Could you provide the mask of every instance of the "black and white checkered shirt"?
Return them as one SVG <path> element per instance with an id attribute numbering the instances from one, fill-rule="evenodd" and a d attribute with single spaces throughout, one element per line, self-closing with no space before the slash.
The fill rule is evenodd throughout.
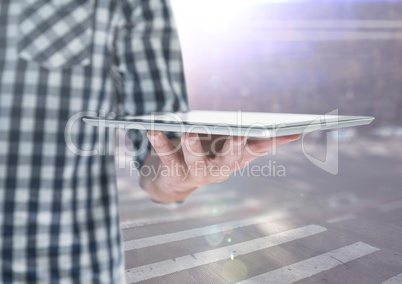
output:
<path id="1" fill-rule="evenodd" d="M 0 283 L 121 283 L 123 269 L 115 179 L 114 156 L 101 154 L 77 155 L 67 146 L 64 131 L 69 119 L 79 112 L 118 111 L 122 114 L 142 114 L 157 111 L 183 111 L 187 109 L 187 103 L 180 48 L 169 5 L 165 0 L 0 0 Z M 99 143 L 97 129 L 77 121 L 69 134 L 71 141 L 77 149 L 91 150 L 98 149 Z"/>

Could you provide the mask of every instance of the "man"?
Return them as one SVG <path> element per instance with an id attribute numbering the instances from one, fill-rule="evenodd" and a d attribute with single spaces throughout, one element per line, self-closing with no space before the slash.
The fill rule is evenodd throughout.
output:
<path id="1" fill-rule="evenodd" d="M 0 283 L 124 283 L 123 268 L 115 181 L 114 158 L 110 155 L 77 155 L 70 150 L 64 136 L 64 131 L 69 119 L 78 113 L 88 111 L 114 111 L 121 115 L 149 113 L 155 111 L 185 111 L 188 107 L 179 44 L 169 4 L 163 0 L 0 0 L 0 268 Z M 178 164 L 184 169 L 198 162 L 207 167 L 229 165 L 232 172 L 236 161 L 243 166 L 256 157 L 270 151 L 273 145 L 271 140 L 248 142 L 240 137 L 231 137 L 225 140 L 222 150 L 238 150 L 238 154 L 209 156 L 203 153 L 203 149 L 210 146 L 213 141 L 204 141 L 202 146 L 198 135 L 183 135 L 182 142 L 158 132 L 149 132 L 149 137 L 154 149 L 161 156 L 142 155 L 138 158 L 143 165 L 154 166 Z M 184 200 L 195 189 L 208 183 L 222 181 L 229 175 L 198 175 L 194 170 L 189 174 L 142 178 L 141 184 L 153 200 L 160 203 L 172 203 Z M 68 136 L 78 149 L 97 149 L 99 145 L 96 128 L 80 124 L 69 131 Z M 276 145 L 287 142 L 297 137 L 289 137 L 276 141 Z M 179 142 L 186 146 L 177 151 L 171 151 Z M 253 150 L 248 155 L 243 151 L 247 146 Z M 138 146 L 140 142 L 138 134 L 133 143 Z"/>

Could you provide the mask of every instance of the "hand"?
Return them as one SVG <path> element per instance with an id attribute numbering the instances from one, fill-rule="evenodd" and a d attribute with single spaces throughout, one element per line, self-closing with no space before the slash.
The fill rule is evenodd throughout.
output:
<path id="1" fill-rule="evenodd" d="M 181 140 L 177 139 L 169 140 L 163 132 L 155 131 L 149 131 L 147 135 L 156 153 L 152 153 L 145 159 L 143 167 L 148 167 L 146 176 L 142 174 L 141 181 L 142 185 L 154 201 L 162 203 L 170 203 L 184 200 L 190 194 L 199 187 L 212 183 L 221 182 L 225 181 L 235 171 L 242 169 L 255 159 L 259 157 L 267 154 L 280 145 L 296 140 L 301 136 L 296 135 L 266 139 L 247 139 L 246 137 L 206 135 L 200 135 L 193 133 L 183 133 Z"/>

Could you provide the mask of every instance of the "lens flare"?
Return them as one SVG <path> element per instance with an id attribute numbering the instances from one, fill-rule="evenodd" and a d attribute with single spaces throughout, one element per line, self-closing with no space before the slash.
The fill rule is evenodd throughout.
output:
<path id="1" fill-rule="evenodd" d="M 193 33 L 202 31 L 214 34 L 220 34 L 228 30 L 230 26 L 234 23 L 240 13 L 241 13 L 242 5 L 238 5 L 242 2 L 234 3 L 234 0 L 218 0 L 220 1 L 212 0 L 192 1 L 184 0 L 173 0 L 172 5 L 175 12 L 176 18 L 179 28 L 183 34 L 188 35 L 195 34 Z"/>
<path id="2" fill-rule="evenodd" d="M 223 234 L 217 233 L 216 234 L 208 235 L 205 237 L 209 245 L 210 244 L 212 246 L 219 246 L 222 242 L 224 238 Z"/>
<path id="3" fill-rule="evenodd" d="M 241 261 L 238 259 L 232 259 L 234 260 L 227 261 L 224 265 L 222 271 L 222 276 L 228 283 L 232 283 L 240 281 L 247 279 L 248 275 L 248 269 L 246 265 Z"/>
<path id="4" fill-rule="evenodd" d="M 215 202 L 210 202 L 206 204 L 203 208 L 203 211 L 207 214 L 205 215 L 214 216 L 220 216 L 226 213 L 227 209 L 227 207 L 223 202 L 217 201 L 213 201 Z"/>
<path id="5" fill-rule="evenodd" d="M 224 224 L 226 225 L 223 225 L 222 229 L 226 235 L 230 235 L 233 231 L 233 226 L 229 224 Z"/>
<path id="6" fill-rule="evenodd" d="M 218 246 L 224 241 L 225 237 L 226 236 L 222 233 L 224 232 L 219 231 L 219 227 L 215 226 L 209 230 L 207 235 L 205 235 L 205 238 L 208 244 L 212 246 Z"/>

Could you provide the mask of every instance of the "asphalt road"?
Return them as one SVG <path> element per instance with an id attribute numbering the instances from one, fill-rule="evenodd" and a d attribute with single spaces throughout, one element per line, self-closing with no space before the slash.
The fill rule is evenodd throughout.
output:
<path id="1" fill-rule="evenodd" d="M 152 203 L 138 187 L 128 168 L 118 170 L 118 181 L 121 211 L 121 225 L 124 243 L 126 276 L 127 283 L 345 283 L 402 283 L 402 140 L 372 140 L 357 138 L 339 143 L 339 170 L 337 175 L 333 175 L 312 164 L 303 153 L 301 141 L 281 147 L 276 154 L 261 158 L 253 166 L 271 165 L 271 173 L 255 174 L 236 175 L 224 183 L 211 185 L 200 189 L 178 209 L 168 209 Z M 305 147 L 309 155 L 322 158 L 326 148 L 319 143 L 307 143 Z"/>

